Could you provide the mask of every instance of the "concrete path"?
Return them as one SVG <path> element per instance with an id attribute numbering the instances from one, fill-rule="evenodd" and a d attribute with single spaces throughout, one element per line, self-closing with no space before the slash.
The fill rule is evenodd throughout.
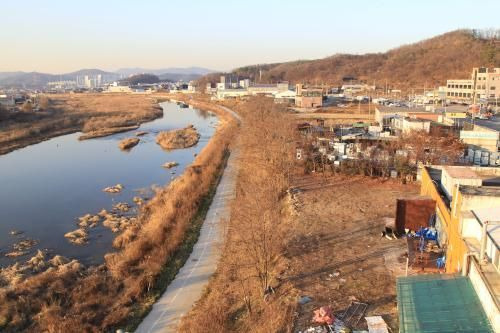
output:
<path id="1" fill-rule="evenodd" d="M 216 270 L 222 249 L 224 225 L 223 221 L 228 221 L 230 213 L 229 204 L 235 193 L 236 172 L 235 161 L 237 152 L 232 152 L 229 158 L 221 180 L 218 186 L 212 203 L 209 209 L 200 233 L 200 237 L 194 247 L 193 251 L 185 264 L 181 269 L 160 299 L 155 303 L 151 311 L 135 331 L 139 333 L 175 332 L 182 316 L 188 313 L 194 304 L 201 296 L 210 278 Z M 233 112 L 229 108 L 225 111 Z"/>

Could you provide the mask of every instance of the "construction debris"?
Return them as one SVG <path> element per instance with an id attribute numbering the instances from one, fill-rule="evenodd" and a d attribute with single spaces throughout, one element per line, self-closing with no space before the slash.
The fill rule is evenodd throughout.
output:
<path id="1" fill-rule="evenodd" d="M 324 306 L 314 311 L 313 321 L 317 323 L 332 324 L 333 324 L 335 317 L 333 316 L 331 308 L 328 306 Z"/>
<path id="2" fill-rule="evenodd" d="M 389 333 L 387 324 L 385 323 L 384 319 L 380 316 L 373 316 L 369 317 L 364 317 L 367 322 L 368 328 L 368 332 L 371 333 Z"/>

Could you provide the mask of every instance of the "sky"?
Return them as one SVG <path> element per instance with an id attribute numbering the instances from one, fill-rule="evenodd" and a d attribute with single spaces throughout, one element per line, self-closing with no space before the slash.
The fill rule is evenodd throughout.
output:
<path id="1" fill-rule="evenodd" d="M 415 42 L 460 28 L 499 28 L 500 0 L 411 0 L 359 0 L 355 1 L 319 0 L 255 0 L 251 1 L 235 0 L 163 0 L 100 0 L 71 1 L 65 0 L 18 0 L 2 2 L 0 9 L 0 71 L 35 71 L 53 73 L 64 73 L 84 68 L 96 68 L 111 70 L 127 67 L 159 68 L 200 66 L 223 71 L 246 65 L 321 58 L 338 53 L 355 53 L 382 52 L 401 45 Z"/>

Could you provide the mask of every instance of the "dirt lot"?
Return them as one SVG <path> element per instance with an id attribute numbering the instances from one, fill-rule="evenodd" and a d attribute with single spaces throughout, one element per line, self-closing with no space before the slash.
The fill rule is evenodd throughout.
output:
<path id="1" fill-rule="evenodd" d="M 119 127 L 136 126 L 140 123 L 154 119 L 162 115 L 162 111 L 152 96 L 124 94 L 61 94 L 59 95 L 48 95 L 50 102 L 47 110 L 38 112 L 20 112 L 10 115 L 8 119 L 0 121 L 0 154 L 4 154 L 17 149 L 57 136 L 81 131 L 86 133 L 88 137 L 94 137 L 93 132 L 97 133 L 105 129 L 111 129 L 109 133 L 119 131 Z"/>
<path id="2" fill-rule="evenodd" d="M 335 314 L 343 313 L 353 299 L 368 304 L 366 315 L 382 315 L 391 328 L 397 331 L 397 320 L 395 275 L 404 273 L 406 245 L 405 240 L 389 240 L 380 236 L 385 224 L 383 217 L 395 217 L 396 198 L 410 197 L 418 194 L 418 185 L 405 185 L 392 181 L 385 181 L 358 176 L 339 176 L 324 178 L 318 175 L 296 177 L 294 184 L 299 190 L 297 195 L 299 211 L 296 235 L 287 247 L 287 255 L 290 259 L 290 266 L 286 278 L 290 280 L 303 296 L 310 296 L 313 301 L 299 307 L 295 325 L 296 332 L 311 326 L 312 311 L 321 306 L 330 305 Z M 362 317 L 358 324 L 359 328 L 366 328 L 365 321 Z"/>

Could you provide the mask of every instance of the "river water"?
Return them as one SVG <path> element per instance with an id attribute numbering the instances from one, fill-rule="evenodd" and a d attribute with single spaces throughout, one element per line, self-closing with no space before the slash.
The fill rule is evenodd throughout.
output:
<path id="1" fill-rule="evenodd" d="M 189 108 L 182 108 L 174 103 L 167 102 L 161 104 L 164 111 L 163 117 L 142 125 L 139 129 L 106 137 L 82 141 L 77 140 L 81 132 L 62 136 L 0 156 L 0 268 L 17 261 L 25 261 L 35 254 L 37 249 L 44 249 L 50 254 L 57 254 L 79 260 L 86 265 L 102 263 L 104 254 L 112 250 L 111 244 L 115 234 L 100 224 L 89 231 L 89 242 L 85 245 L 73 245 L 64 237 L 65 233 L 77 229 L 77 218 L 88 213 L 96 214 L 103 209 L 110 211 L 114 203 L 127 202 L 134 208 L 133 196 L 151 197 L 153 186 L 164 186 L 170 182 L 173 177 L 179 176 L 206 144 L 214 133 L 218 118 L 212 113 Z M 199 143 L 192 148 L 164 151 L 155 142 L 155 136 L 159 131 L 182 128 L 192 123 L 201 135 Z M 4 255 L 11 251 L 14 243 L 26 238 L 35 240 L 37 244 L 24 256 L 9 259 Z M 118 147 L 119 140 L 133 136 L 138 131 L 148 131 L 145 136 L 140 137 L 141 142 L 129 152 L 121 151 Z M 104 193 L 102 189 L 119 183 L 124 186 L 123 192 L 116 194 Z M 178 162 L 179 166 L 169 170 L 162 167 L 164 163 L 170 161 Z M 22 231 L 20 235 L 10 235 L 11 230 Z"/>

